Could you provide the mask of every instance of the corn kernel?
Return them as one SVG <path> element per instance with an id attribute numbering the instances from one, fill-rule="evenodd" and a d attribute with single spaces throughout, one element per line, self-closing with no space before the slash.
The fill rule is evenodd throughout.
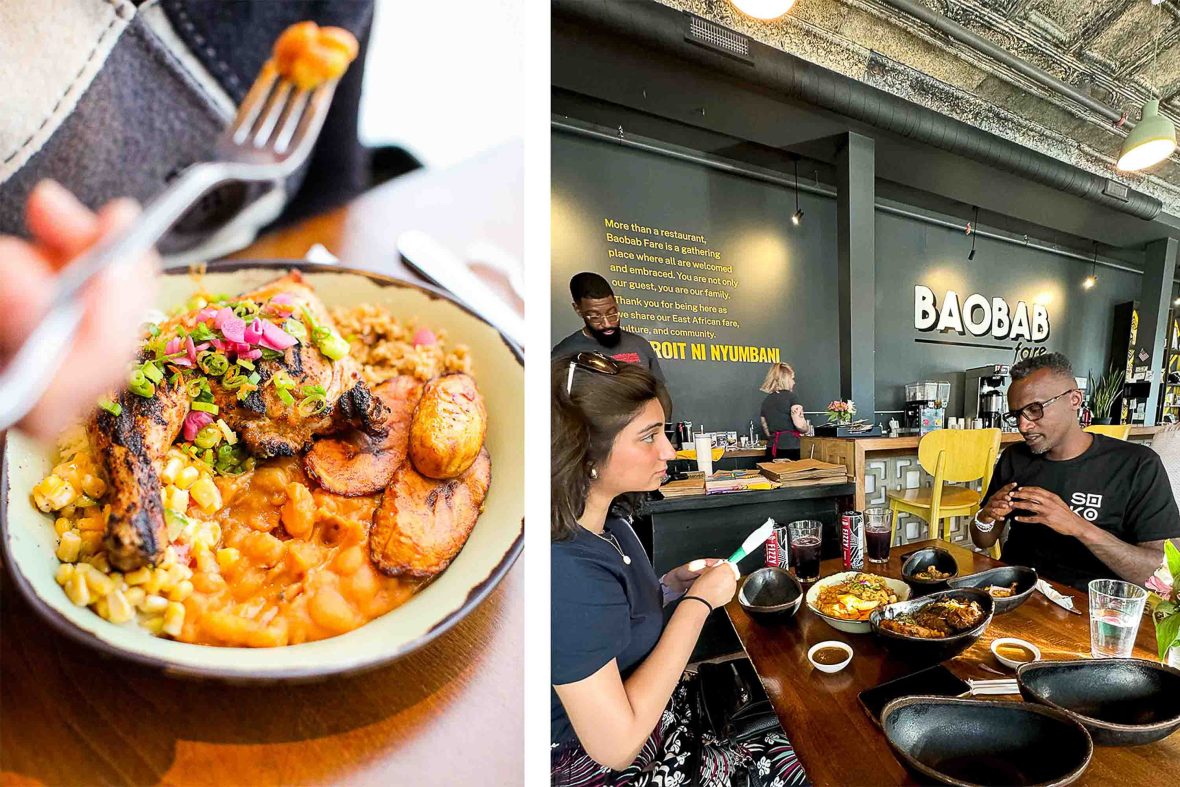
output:
<path id="1" fill-rule="evenodd" d="M 183 605 L 177 602 L 172 602 L 168 606 L 164 614 L 162 632 L 177 638 L 180 634 L 183 626 L 185 615 L 185 609 Z"/>
<path id="2" fill-rule="evenodd" d="M 91 601 L 91 596 L 89 587 L 86 581 L 85 575 L 81 572 L 75 571 L 74 575 L 69 579 L 65 587 L 65 591 L 68 598 L 75 604 L 79 606 L 87 606 Z"/>
<path id="3" fill-rule="evenodd" d="M 35 486 L 32 491 L 35 502 L 40 511 L 47 513 L 61 509 L 72 503 L 77 496 L 75 489 L 67 482 L 58 475 L 51 473 Z"/>
<path id="4" fill-rule="evenodd" d="M 114 623 L 123 623 L 129 621 L 133 616 L 135 610 L 122 591 L 116 589 L 105 598 L 109 610 L 108 619 Z"/>
<path id="5" fill-rule="evenodd" d="M 93 608 L 96 614 L 97 614 L 104 619 L 109 620 L 110 616 L 109 604 L 107 598 L 103 597 L 94 602 Z"/>
<path id="6" fill-rule="evenodd" d="M 87 564 L 79 564 L 79 569 L 88 568 L 84 575 L 87 583 L 96 597 L 102 597 L 108 595 L 117 588 L 114 581 L 107 575 Z"/>
<path id="7" fill-rule="evenodd" d="M 170 545 L 165 548 L 163 557 L 158 564 L 160 566 L 168 566 L 173 564 L 177 561 L 175 548 Z"/>
<path id="8" fill-rule="evenodd" d="M 163 617 L 159 616 L 154 616 L 145 619 L 140 622 L 141 627 L 154 635 L 159 635 L 163 629 L 164 621 Z"/>
<path id="9" fill-rule="evenodd" d="M 164 493 L 164 507 L 183 515 L 188 509 L 190 493 L 175 486 L 170 486 L 165 488 Z"/>
<path id="10" fill-rule="evenodd" d="M 194 589 L 193 583 L 189 580 L 183 580 L 175 585 L 167 594 L 169 600 L 175 602 L 182 601 L 190 596 Z"/>
<path id="11" fill-rule="evenodd" d="M 148 581 L 151 576 L 151 569 L 145 566 L 124 575 L 124 580 L 127 584 L 132 586 L 141 585 Z"/>
<path id="12" fill-rule="evenodd" d="M 96 511 L 78 520 L 77 524 L 80 531 L 100 532 L 105 532 L 106 528 L 106 517 L 102 513 Z"/>
<path id="13" fill-rule="evenodd" d="M 223 571 L 236 563 L 240 559 L 241 555 L 239 550 L 235 548 L 225 548 L 217 550 L 216 559 L 219 566 Z"/>
<path id="14" fill-rule="evenodd" d="M 122 591 L 128 603 L 135 607 L 141 607 L 147 596 L 142 587 L 137 586 L 126 589 Z"/>
<path id="15" fill-rule="evenodd" d="M 64 517 L 60 517 L 55 520 L 54 526 L 56 534 L 60 536 L 72 528 L 72 523 Z"/>
<path id="16" fill-rule="evenodd" d="M 204 573 L 216 573 L 219 568 L 215 558 L 210 550 L 201 541 L 199 549 L 194 548 L 194 554 L 197 566 L 197 570 Z"/>
<path id="17" fill-rule="evenodd" d="M 87 559 L 87 562 L 101 573 L 105 574 L 110 573 L 111 569 L 108 558 L 105 553 L 99 553 Z"/>
<path id="18" fill-rule="evenodd" d="M 178 473 L 175 480 L 175 485 L 181 489 L 187 490 L 200 478 L 200 472 L 196 467 L 188 466 Z"/>
<path id="19" fill-rule="evenodd" d="M 96 500 L 102 497 L 106 491 L 106 484 L 100 477 L 93 475 L 87 475 L 83 477 L 81 486 L 84 493 L 88 496 Z"/>
<path id="20" fill-rule="evenodd" d="M 88 557 L 97 553 L 102 548 L 102 544 L 104 533 L 97 531 L 84 531 L 80 533 L 82 543 L 80 555 L 84 557 Z"/>
<path id="21" fill-rule="evenodd" d="M 58 584 L 64 587 L 72 577 L 76 567 L 70 563 L 62 563 L 58 568 L 55 574 L 55 579 Z"/>
<path id="22" fill-rule="evenodd" d="M 220 492 L 210 476 L 202 477 L 191 486 L 191 492 L 192 498 L 203 511 L 210 514 L 219 510 L 222 506 L 222 500 Z"/>
<path id="23" fill-rule="evenodd" d="M 167 608 L 169 603 L 167 599 L 159 595 L 151 594 L 147 594 L 139 606 L 146 614 L 159 614 L 164 612 Z"/>
<path id="24" fill-rule="evenodd" d="M 173 484 L 180 473 L 185 466 L 185 461 L 178 455 L 170 455 L 161 473 L 161 481 L 166 484 Z"/>
<path id="25" fill-rule="evenodd" d="M 79 553 L 81 546 L 81 537 L 76 531 L 70 530 L 61 535 L 56 552 L 58 559 L 64 563 L 72 563 L 78 560 Z"/>
<path id="26" fill-rule="evenodd" d="M 142 585 L 146 593 L 151 594 L 159 593 L 163 589 L 163 584 L 167 578 L 167 571 L 163 569 L 157 569 L 153 570 L 149 569 L 151 575 Z"/>

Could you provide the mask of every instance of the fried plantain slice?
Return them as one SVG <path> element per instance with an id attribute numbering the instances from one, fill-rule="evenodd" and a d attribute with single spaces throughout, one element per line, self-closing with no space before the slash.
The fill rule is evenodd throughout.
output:
<path id="1" fill-rule="evenodd" d="M 490 483 L 491 475 L 490 455 L 482 448 L 473 464 L 459 477 L 443 481 L 427 478 L 418 473 L 411 462 L 405 462 L 396 474 L 375 514 L 370 533 L 370 557 L 375 567 L 385 575 L 429 579 L 446 568 L 465 544 L 478 517 Z"/>
<path id="2" fill-rule="evenodd" d="M 373 438 L 358 431 L 340 437 L 320 439 L 304 457 L 305 471 L 328 492 L 353 497 L 377 493 L 389 485 L 395 473 L 405 460 L 408 448 L 410 424 L 422 393 L 422 385 L 415 378 L 403 375 L 391 379 L 376 387 L 372 392 L 391 410 L 386 425 L 389 430 L 385 438 Z"/>

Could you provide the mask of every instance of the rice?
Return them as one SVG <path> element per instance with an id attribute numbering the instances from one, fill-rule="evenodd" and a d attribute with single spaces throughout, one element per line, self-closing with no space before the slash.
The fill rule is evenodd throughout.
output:
<path id="1" fill-rule="evenodd" d="M 471 360 L 467 345 L 448 346 L 445 332 L 418 325 L 417 317 L 402 321 L 396 318 L 386 309 L 368 303 L 353 307 L 332 309 L 331 314 L 341 335 L 349 341 L 352 355 L 360 366 L 366 382 L 373 386 L 398 375 L 412 375 L 423 382 L 443 374 L 459 372 L 470 374 Z"/>

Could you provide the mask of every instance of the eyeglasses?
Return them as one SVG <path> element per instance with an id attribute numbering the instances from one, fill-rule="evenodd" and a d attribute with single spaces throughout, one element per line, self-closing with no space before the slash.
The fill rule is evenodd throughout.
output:
<path id="1" fill-rule="evenodd" d="M 609 324 L 617 321 L 620 314 L 617 309 L 614 309 L 602 315 L 594 313 L 581 313 L 582 318 L 591 324 Z"/>
<path id="2" fill-rule="evenodd" d="M 1030 421 L 1037 422 L 1044 416 L 1044 410 L 1046 406 L 1078 389 L 1074 388 L 1066 391 L 1056 396 L 1042 402 L 1033 402 L 1025 406 L 1019 410 L 1013 410 L 1006 413 L 1003 416 L 1006 423 L 1011 426 L 1017 426 L 1021 416 Z"/>
<path id="3" fill-rule="evenodd" d="M 567 380 L 567 395 L 571 393 L 574 373 L 577 368 L 582 368 L 596 373 L 612 375 L 618 374 L 621 367 L 620 363 L 606 356 L 592 352 L 579 352 L 571 358 Z"/>

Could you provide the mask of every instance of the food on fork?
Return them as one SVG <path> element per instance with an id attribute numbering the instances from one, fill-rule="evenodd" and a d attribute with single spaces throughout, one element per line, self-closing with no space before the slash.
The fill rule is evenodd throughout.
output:
<path id="1" fill-rule="evenodd" d="M 306 21 L 289 26 L 275 43 L 272 60 L 278 73 L 302 89 L 312 89 L 325 82 L 341 77 L 358 54 L 359 47 L 356 38 L 347 30 L 337 27 L 320 27 L 314 22 Z"/>

